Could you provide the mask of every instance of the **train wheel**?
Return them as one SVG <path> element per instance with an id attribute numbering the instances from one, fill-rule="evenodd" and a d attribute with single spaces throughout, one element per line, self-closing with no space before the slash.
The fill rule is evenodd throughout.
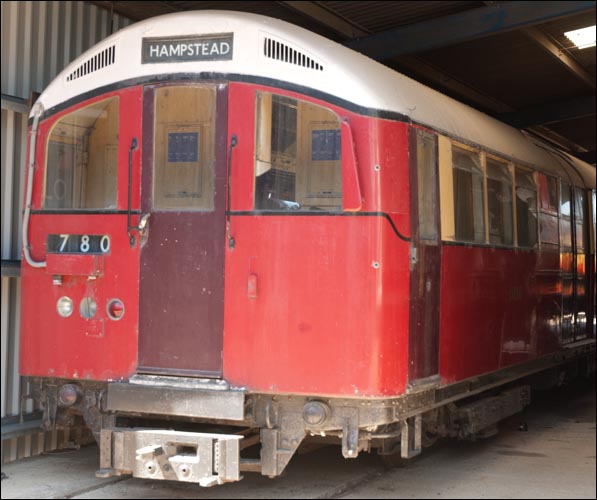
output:
<path id="1" fill-rule="evenodd" d="M 399 452 L 388 455 L 380 455 L 382 462 L 386 468 L 392 469 L 399 468 L 405 468 L 411 463 L 413 459 L 406 459 L 401 457 L 400 450 L 397 451 Z"/>
<path id="2" fill-rule="evenodd" d="M 389 448 L 388 453 L 380 454 L 381 460 L 385 467 L 390 469 L 407 467 L 411 463 L 413 459 L 406 459 L 401 456 L 401 444 L 399 439 Z"/>
<path id="3" fill-rule="evenodd" d="M 427 431 L 423 431 L 422 436 L 422 443 L 421 443 L 423 448 L 427 448 L 432 446 L 436 443 L 439 438 L 439 436 L 435 433 L 434 433 Z"/>
<path id="4" fill-rule="evenodd" d="M 420 455 L 407 459 L 401 456 L 401 444 L 399 439 L 390 449 L 389 453 L 380 455 L 382 461 L 385 466 L 389 468 L 402 468 L 407 466 Z M 421 437 L 421 442 L 422 448 L 428 448 L 435 444 L 439 438 L 438 434 L 424 430 Z"/>

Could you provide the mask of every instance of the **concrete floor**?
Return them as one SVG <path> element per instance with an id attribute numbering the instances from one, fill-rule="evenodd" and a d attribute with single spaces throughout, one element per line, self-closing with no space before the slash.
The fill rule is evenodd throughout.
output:
<path id="1" fill-rule="evenodd" d="M 339 448 L 329 447 L 307 454 L 295 456 L 283 476 L 274 480 L 248 473 L 242 481 L 208 489 L 187 484 L 126 478 L 96 479 L 94 473 L 98 463 L 98 450 L 94 445 L 81 450 L 49 454 L 2 466 L 2 470 L 8 477 L 1 482 L 2 498 L 186 498 L 190 499 L 281 498 L 596 498 L 596 384 L 584 384 L 533 397 L 534 401 L 524 415 L 518 415 L 502 422 L 500 434 L 486 440 L 473 443 L 450 440 L 439 443 L 416 459 L 407 468 L 386 470 L 375 455 L 361 454 L 357 460 L 343 460 Z M 519 431 L 519 424 L 524 420 L 528 425 L 528 431 Z"/>

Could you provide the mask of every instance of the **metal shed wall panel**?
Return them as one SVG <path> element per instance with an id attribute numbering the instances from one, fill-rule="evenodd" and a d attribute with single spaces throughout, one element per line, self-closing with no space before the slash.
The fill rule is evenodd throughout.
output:
<path id="1" fill-rule="evenodd" d="M 84 51 L 112 33 L 130 24 L 131 20 L 81 1 L 2 1 L 1 6 L 0 34 L 2 67 L 1 78 L 2 108 L 1 115 L 1 260 L 21 260 L 21 218 L 23 195 L 23 184 L 27 145 L 27 106 L 10 106 L 5 97 L 28 100 L 33 92 L 40 93 L 62 69 Z M 20 278 L 1 277 L 1 346 L 0 368 L 2 433 L 2 463 L 63 446 L 74 434 L 81 435 L 79 430 L 41 433 L 37 431 L 17 437 L 13 434 L 6 440 L 4 429 L 12 426 L 15 416 L 19 415 L 21 396 L 28 393 L 28 388 L 18 375 Z M 29 400 L 23 408 L 27 413 L 35 410 Z"/>
<path id="2" fill-rule="evenodd" d="M 2 3 L 1 55 L 3 63 L 3 67 L 1 83 L 2 93 L 27 99 L 31 91 L 41 92 L 54 77 L 70 62 L 83 52 L 110 34 L 130 24 L 130 20 L 116 14 L 110 19 L 110 12 L 81 1 L 43 1 L 39 2 L 25 1 L 7 1 Z"/>

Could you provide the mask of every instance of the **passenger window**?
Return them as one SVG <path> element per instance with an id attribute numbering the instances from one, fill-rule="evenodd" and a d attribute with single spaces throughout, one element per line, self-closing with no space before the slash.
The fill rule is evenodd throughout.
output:
<path id="1" fill-rule="evenodd" d="M 593 205 L 592 203 L 593 209 L 593 237 L 592 239 L 593 245 L 591 249 L 593 254 L 595 253 L 595 240 L 597 237 L 597 207 L 595 204 L 597 201 L 595 195 L 595 191 L 593 191 Z"/>
<path id="2" fill-rule="evenodd" d="M 561 245 L 564 248 L 569 250 L 572 246 L 571 229 L 571 201 L 570 186 L 561 181 L 560 216 L 560 223 Z"/>
<path id="3" fill-rule="evenodd" d="M 454 146 L 452 150 L 454 201 L 455 233 L 455 238 L 460 241 L 481 243 L 485 243 L 484 204 L 484 185 L 483 174 L 479 154 Z"/>
<path id="4" fill-rule="evenodd" d="M 418 199 L 419 238 L 433 241 L 437 240 L 436 201 L 437 158 L 436 149 L 436 142 L 434 136 L 421 130 L 417 130 L 417 175 Z"/>
<path id="5" fill-rule="evenodd" d="M 518 246 L 523 247 L 532 248 L 536 246 L 537 242 L 537 188 L 533 177 L 533 173 L 516 168 L 515 173 L 516 199 L 516 210 L 517 226 Z"/>
<path id="6" fill-rule="evenodd" d="M 216 94 L 214 86 L 171 86 L 157 89 L 155 95 L 154 164 L 153 187 L 153 208 L 168 210 L 212 210 L 214 201 L 213 184 L 215 154 L 215 116 Z"/>
<path id="7" fill-rule="evenodd" d="M 46 172 L 43 209 L 115 209 L 117 201 L 117 165 L 119 114 L 119 97 L 113 97 L 77 110 L 62 117 L 52 128 L 48 138 L 46 154 Z"/>
<path id="8" fill-rule="evenodd" d="M 489 244 L 513 245 L 513 215 L 512 192 L 512 178 L 507 164 L 495 160 L 491 158 L 487 158 L 487 191 L 489 223 Z"/>
<path id="9" fill-rule="evenodd" d="M 551 245 L 555 247 L 559 246 L 558 221 L 558 186 L 557 179 L 543 174 L 539 174 L 540 206 L 541 211 L 540 216 L 540 236 L 542 245 Z"/>
<path id="10" fill-rule="evenodd" d="M 340 121 L 336 114 L 325 108 L 302 101 L 268 93 L 258 92 L 256 102 L 256 108 L 255 208 L 262 210 L 342 210 L 341 129 Z"/>
<path id="11" fill-rule="evenodd" d="M 575 212 L 576 230 L 575 235 L 577 252 L 585 249 L 584 212 L 585 203 L 585 199 L 584 192 L 578 188 L 574 188 L 575 202 Z"/>

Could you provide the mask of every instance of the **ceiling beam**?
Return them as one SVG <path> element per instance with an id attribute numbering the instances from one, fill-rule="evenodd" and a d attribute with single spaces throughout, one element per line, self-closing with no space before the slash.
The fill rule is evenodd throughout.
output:
<path id="1" fill-rule="evenodd" d="M 344 43 L 349 47 L 377 60 L 385 60 L 399 55 L 416 53 L 525 27 L 596 9 L 596 1 L 511 1 L 486 6 L 451 15 L 400 27 Z"/>
<path id="2" fill-rule="evenodd" d="M 28 115 L 30 111 L 31 107 L 26 99 L 21 98 L 5 94 L 1 94 L 1 109 L 11 111 Z"/>
<path id="3" fill-rule="evenodd" d="M 529 127 L 524 129 L 540 137 L 546 141 L 576 156 L 587 151 L 587 149 L 551 129 L 542 125 Z"/>
<path id="4" fill-rule="evenodd" d="M 281 4 L 309 17 L 317 21 L 347 38 L 354 38 L 369 35 L 368 32 L 353 24 L 337 14 L 332 12 L 313 1 L 282 1 Z"/>
<path id="5" fill-rule="evenodd" d="M 524 128 L 536 125 L 544 125 L 594 115 L 596 111 L 596 99 L 595 95 L 590 95 L 553 103 L 549 103 L 499 115 L 500 119 L 510 124 L 519 128 Z"/>
<path id="6" fill-rule="evenodd" d="M 89 3 L 113 13 L 117 13 L 134 21 L 138 21 L 149 18 L 174 12 L 179 12 L 183 10 L 165 1 L 136 2 L 126 1 L 101 1 L 90 1 Z M 142 9 L 138 9 L 141 5 Z"/>
<path id="7" fill-rule="evenodd" d="M 573 74 L 592 88 L 595 89 L 596 83 L 595 78 L 587 71 L 573 58 L 568 54 L 562 50 L 542 31 L 539 28 L 532 27 L 522 30 L 524 34 L 536 43 L 548 53 L 565 66 Z"/>
<path id="8" fill-rule="evenodd" d="M 489 115 L 504 122 L 502 116 L 515 112 L 514 108 L 496 99 L 486 95 L 461 82 L 423 60 L 412 56 L 402 56 L 395 61 L 404 68 L 408 68 L 413 77 L 427 80 L 430 85 L 439 91 L 445 93 L 447 88 L 458 99 L 467 101 L 476 108 L 484 108 Z M 582 146 L 543 125 L 533 125 L 519 128 L 525 128 L 549 142 L 575 155 L 587 151 Z"/>

